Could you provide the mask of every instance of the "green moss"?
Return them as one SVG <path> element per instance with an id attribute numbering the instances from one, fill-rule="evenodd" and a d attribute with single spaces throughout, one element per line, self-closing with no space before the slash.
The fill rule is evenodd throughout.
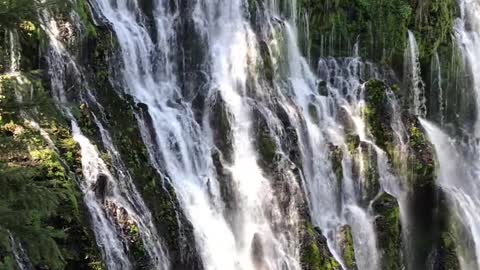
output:
<path id="1" fill-rule="evenodd" d="M 329 155 L 332 163 L 332 168 L 335 174 L 338 185 L 341 189 L 341 186 L 343 178 L 343 169 L 342 164 L 343 154 L 342 149 L 338 147 L 333 145 L 330 145 L 329 149 L 330 151 Z"/>
<path id="2" fill-rule="evenodd" d="M 435 167 L 434 152 L 433 147 L 428 140 L 425 133 L 417 119 L 412 119 L 409 124 L 408 128 L 409 146 L 411 150 L 408 157 L 408 167 L 410 168 L 409 177 L 410 182 L 416 187 L 421 187 L 431 185 L 433 186 L 436 178 Z"/>
<path id="3" fill-rule="evenodd" d="M 366 104 L 363 110 L 363 116 L 366 121 L 368 129 L 374 138 L 377 145 L 383 149 L 386 150 L 393 141 L 393 134 L 390 127 L 391 113 L 389 109 L 386 95 L 387 87 L 384 82 L 377 80 L 370 80 L 365 85 L 365 100 Z"/>
<path id="4" fill-rule="evenodd" d="M 87 1 L 85 0 L 76 0 L 76 7 L 75 9 L 79 16 L 82 23 L 86 30 L 87 34 L 87 36 L 91 38 L 95 38 L 97 37 L 97 33 L 96 28 L 93 24 L 92 20 L 89 14 L 89 10 Z"/>
<path id="5" fill-rule="evenodd" d="M 139 129 L 136 116 L 148 118 L 148 107 L 136 104 L 131 96 L 120 94 L 112 88 L 109 74 L 114 74 L 110 66 L 110 60 L 116 52 L 116 43 L 108 29 L 97 29 L 98 35 L 93 48 L 86 57 L 85 61 L 91 63 L 87 70 L 91 84 L 98 102 L 102 105 L 102 113 L 98 107 L 82 105 L 77 112 L 84 120 L 79 123 L 82 129 L 91 130 L 90 139 L 97 141 L 97 145 L 102 145 L 101 139 L 92 121 L 92 114 L 99 115 L 104 113 L 103 124 L 110 132 L 112 140 L 136 186 L 152 215 L 153 221 L 159 234 L 163 236 L 169 253 L 170 262 L 173 269 L 187 269 L 199 267 L 199 261 L 193 237 L 193 228 L 182 212 L 175 192 L 169 181 L 168 176 L 159 175 L 157 171 L 151 164 L 150 158 Z M 144 251 L 138 240 L 132 249 L 142 258 Z M 141 258 L 139 264 L 145 263 Z M 96 74 L 105 74 L 100 77 Z M 130 232 L 136 232 L 135 228 Z"/>
<path id="6" fill-rule="evenodd" d="M 407 43 L 407 30 L 412 29 L 418 37 L 421 57 L 427 59 L 440 44 L 447 41 L 451 32 L 455 11 L 455 0 L 447 0 L 414 1 L 402 0 L 392 0 L 388 1 L 380 0 L 347 0 L 325 1 L 303 0 L 298 3 L 300 10 L 308 12 L 314 60 L 323 53 L 323 56 L 351 56 L 353 52 L 353 45 L 359 41 L 360 56 L 382 63 L 397 65 L 396 61 L 402 61 L 403 53 Z"/>
<path id="7" fill-rule="evenodd" d="M 458 241 L 452 231 L 442 231 L 440 238 L 440 243 L 439 250 L 441 254 L 440 260 L 441 260 L 439 269 L 444 270 L 450 269 L 454 270 L 461 269 L 460 263 L 457 254 L 457 246 Z"/>
<path id="8" fill-rule="evenodd" d="M 381 61 L 389 61 L 395 54 L 402 55 L 406 42 L 406 35 L 408 23 L 411 17 L 412 9 L 408 1 L 404 0 L 383 1 L 379 0 L 360 0 L 350 1 L 346 0 L 328 1 L 306 1 L 300 2 L 300 7 L 307 11 L 310 16 L 310 32 L 312 36 L 312 47 L 314 56 L 318 56 L 322 52 L 335 56 L 350 56 L 353 51 L 353 46 L 358 40 L 360 43 L 361 55 L 373 59 Z M 322 48 L 321 45 L 328 46 Z"/>
<path id="9" fill-rule="evenodd" d="M 303 260 L 306 265 L 308 265 L 308 269 L 321 269 L 321 264 L 320 266 L 321 261 L 320 252 L 318 248 L 315 243 L 311 243 L 313 244 L 308 245 L 304 252 L 305 252 L 304 255 Z"/>
<path id="10" fill-rule="evenodd" d="M 353 240 L 353 239 L 350 226 L 343 226 L 340 230 L 338 238 L 340 239 L 339 243 L 341 250 L 341 254 L 344 261 L 345 265 L 348 269 L 356 269 L 356 265 Z"/>
<path id="11" fill-rule="evenodd" d="M 273 162 L 276 154 L 277 149 L 277 146 L 275 142 L 272 138 L 265 134 L 259 136 L 258 141 L 258 150 L 261 156 L 261 158 L 265 163 L 269 163 Z"/>
<path id="12" fill-rule="evenodd" d="M 68 128 L 68 123 L 47 96 L 40 80 L 40 71 L 12 76 L 1 76 L 0 81 L 0 92 L 5 98 L 1 100 L 3 107 L 1 115 L 5 122 L 0 128 L 0 181 L 4 191 L 0 196 L 0 229 L 8 230 L 23 244 L 32 263 L 38 268 L 61 269 L 71 267 L 82 268 L 100 257 L 87 221 L 80 195 L 71 172 L 80 166 L 78 159 L 78 147 L 74 142 Z M 36 121 L 57 147 L 53 148 L 40 132 L 26 120 L 24 116 Z M 21 96 L 20 103 L 16 96 Z"/>
<path id="13" fill-rule="evenodd" d="M 340 265 L 335 261 L 330 253 L 326 244 L 326 239 L 322 238 L 316 231 L 310 223 L 306 223 L 304 228 L 305 230 L 305 237 L 303 245 L 301 252 L 301 262 L 303 269 L 308 270 L 335 270 L 340 269 Z"/>
<path id="14" fill-rule="evenodd" d="M 412 20 L 415 26 L 415 32 L 420 38 L 418 39 L 420 54 L 421 58 L 426 59 L 430 58 L 440 45 L 448 41 L 452 32 L 453 26 L 453 22 L 455 18 L 456 8 L 456 2 L 449 0 L 432 0 L 428 1 L 422 1 L 418 3 L 414 17 Z"/>
<path id="15" fill-rule="evenodd" d="M 272 61 L 272 57 L 267 43 L 265 41 L 261 41 L 259 45 L 260 45 L 260 51 L 263 62 L 262 60 L 263 65 L 260 73 L 264 75 L 267 80 L 270 84 L 273 84 L 273 80 L 275 75 L 274 64 Z"/>
<path id="16" fill-rule="evenodd" d="M 402 265 L 401 252 L 402 248 L 401 237 L 401 227 L 398 204 L 395 198 L 385 193 L 384 193 L 373 202 L 373 209 L 376 216 L 375 220 L 375 224 L 377 232 L 378 242 L 379 247 L 382 251 L 381 264 L 382 262 L 382 269 L 402 269 Z"/>
<path id="17" fill-rule="evenodd" d="M 348 150 L 351 154 L 352 154 L 356 153 L 358 148 L 360 144 L 360 138 L 358 135 L 348 134 L 346 136 L 346 142 Z"/>

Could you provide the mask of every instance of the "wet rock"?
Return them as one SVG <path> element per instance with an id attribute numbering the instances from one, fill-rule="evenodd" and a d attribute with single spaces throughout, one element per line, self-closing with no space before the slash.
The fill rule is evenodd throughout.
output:
<path id="1" fill-rule="evenodd" d="M 353 241 L 351 229 L 349 225 L 345 225 L 340 227 L 336 235 L 338 244 L 341 252 L 341 255 L 348 270 L 353 270 L 357 269 L 356 264 L 355 258 Z"/>
<path id="2" fill-rule="evenodd" d="M 262 168 L 272 173 L 275 168 L 277 156 L 277 144 L 275 140 L 274 135 L 269 128 L 268 121 L 266 117 L 259 109 L 255 108 L 253 112 L 253 115 L 256 120 L 254 129 L 255 131 L 255 141 L 256 147 L 260 156 L 259 163 Z"/>
<path id="3" fill-rule="evenodd" d="M 402 230 L 400 220 L 400 212 L 398 203 L 394 197 L 386 193 L 382 193 L 372 204 L 372 208 L 375 215 L 375 226 L 377 234 L 377 242 L 378 246 L 382 252 L 381 261 L 382 269 L 402 269 L 402 256 L 401 252 L 402 248 Z"/>
<path id="4" fill-rule="evenodd" d="M 108 191 L 108 180 L 109 180 L 107 176 L 103 174 L 99 174 L 96 182 L 93 186 L 92 188 L 94 191 L 97 198 L 98 199 L 104 202 Z"/>
<path id="5" fill-rule="evenodd" d="M 317 83 L 317 91 L 319 95 L 324 96 L 328 96 L 328 89 L 327 82 L 323 80 L 319 80 Z"/>
<path id="6" fill-rule="evenodd" d="M 300 255 L 301 255 L 301 264 L 303 269 L 308 270 L 339 270 L 342 268 L 337 261 L 336 262 L 328 247 L 327 240 L 321 233 L 320 228 L 314 228 L 310 223 L 306 223 L 302 231 L 304 233 Z"/>
<path id="7" fill-rule="evenodd" d="M 139 102 L 138 104 L 137 102 L 137 106 L 144 112 L 147 113 L 148 111 L 148 105 L 144 103 Z"/>
<path id="8" fill-rule="evenodd" d="M 262 241 L 261 236 L 257 233 L 255 233 L 251 244 L 251 256 L 253 261 L 255 265 L 258 269 L 262 269 L 262 267 L 264 263 L 264 253 Z"/>
<path id="9" fill-rule="evenodd" d="M 360 150 L 359 154 L 360 154 L 358 161 L 360 162 L 363 169 L 362 176 L 363 180 L 359 183 L 361 190 L 361 197 L 362 203 L 366 208 L 372 199 L 373 200 L 380 190 L 380 175 L 378 169 L 377 157 L 377 153 L 373 145 L 369 143 L 364 142 L 360 142 L 359 148 Z"/>
<path id="10" fill-rule="evenodd" d="M 438 243 L 431 258 L 432 270 L 458 270 L 462 269 L 460 265 L 460 253 L 465 261 L 475 260 L 471 251 L 465 251 L 458 249 L 459 245 L 459 241 L 469 238 L 468 234 L 469 234 L 452 213 L 449 208 L 446 196 L 443 192 L 440 192 L 439 197 L 439 208 L 437 220 L 438 232 L 436 236 Z M 473 240 L 467 241 L 468 244 L 463 244 L 466 246 L 474 246 Z"/>
<path id="11" fill-rule="evenodd" d="M 265 77 L 270 84 L 271 85 L 273 85 L 274 71 L 274 67 L 271 59 L 272 59 L 268 45 L 265 41 L 260 41 L 259 43 L 260 47 L 260 51 L 263 61 L 263 73 Z"/>
<path id="12" fill-rule="evenodd" d="M 220 188 L 220 193 L 222 200 L 225 204 L 225 208 L 227 220 L 231 221 L 231 225 L 235 225 L 235 218 L 234 216 L 235 210 L 239 208 L 239 199 L 236 190 L 238 190 L 236 186 L 231 173 L 224 165 L 225 162 L 222 157 L 221 152 L 215 150 L 212 154 L 212 159 L 216 170 L 217 178 L 218 183 Z"/>
<path id="13" fill-rule="evenodd" d="M 210 124 L 213 130 L 214 143 L 221 152 L 224 160 L 228 163 L 233 163 L 233 136 L 231 128 L 231 120 L 233 117 L 229 111 L 219 92 L 218 91 L 214 99 L 213 98 L 212 110 L 210 114 Z"/>
<path id="14" fill-rule="evenodd" d="M 319 122 L 319 117 L 317 107 L 312 103 L 310 103 L 308 107 L 308 112 L 310 116 L 314 123 L 318 124 Z"/>
<path id="15" fill-rule="evenodd" d="M 343 107 L 338 107 L 337 112 L 337 117 L 336 115 L 337 121 L 338 121 L 343 124 L 344 132 L 348 134 L 356 132 L 355 131 L 355 125 L 348 111 Z"/>
<path id="16" fill-rule="evenodd" d="M 131 218 L 127 210 L 111 201 L 107 200 L 104 204 L 106 210 L 114 221 L 117 228 L 121 234 L 127 249 L 130 251 L 129 254 L 131 256 L 131 260 L 134 264 L 137 269 L 144 269 L 148 268 L 150 263 L 150 259 L 147 254 L 144 245 L 140 236 L 140 232 L 137 224 L 135 220 Z"/>
<path id="17" fill-rule="evenodd" d="M 371 80 L 365 83 L 365 95 L 366 107 L 363 113 L 367 123 L 369 131 L 373 136 L 376 144 L 382 149 L 387 150 L 387 146 L 393 142 L 394 138 L 393 132 L 391 128 L 392 115 L 392 111 L 389 105 L 386 93 L 388 87 L 383 81 L 375 80 Z"/>

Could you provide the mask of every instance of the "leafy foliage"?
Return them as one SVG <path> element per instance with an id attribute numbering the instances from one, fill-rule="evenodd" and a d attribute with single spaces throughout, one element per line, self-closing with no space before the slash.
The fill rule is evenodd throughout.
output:
<path id="1" fill-rule="evenodd" d="M 45 95 L 45 90 L 34 74 L 5 75 L 0 78 L 0 93 L 2 97 L 0 105 L 3 109 L 0 113 L 3 122 L 0 126 L 0 184 L 2 188 L 0 195 L 0 266 L 8 268 L 11 258 L 8 254 L 9 243 L 1 240 L 6 238 L 6 232 L 10 232 L 23 246 L 33 265 L 41 269 L 62 269 L 70 267 L 74 269 L 85 269 L 84 265 L 97 264 L 97 250 L 91 246 L 94 242 L 82 217 L 82 207 L 79 203 L 78 194 L 71 171 L 76 171 L 79 167 L 78 147 L 72 138 L 65 121 L 52 103 Z M 40 132 L 25 117 L 35 120 L 48 135 L 57 148 L 53 148 Z"/>
<path id="2" fill-rule="evenodd" d="M 61 8 L 65 7 L 69 1 L 49 0 L 45 1 L 35 0 L 0 0 L 0 27 L 13 28 L 17 26 L 21 23 L 25 21 L 38 21 L 38 12 L 46 8 L 52 7 Z"/>

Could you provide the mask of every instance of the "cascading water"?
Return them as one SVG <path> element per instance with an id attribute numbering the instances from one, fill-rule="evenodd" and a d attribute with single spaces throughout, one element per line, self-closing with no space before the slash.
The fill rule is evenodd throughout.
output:
<path id="1" fill-rule="evenodd" d="M 480 15 L 479 17 L 480 3 L 477 1 L 459 1 L 460 5 L 460 17 L 455 21 L 454 30 L 457 43 L 464 57 L 464 62 L 468 65 L 469 75 L 472 81 L 473 90 L 475 94 L 477 111 L 480 107 L 480 64 L 477 59 L 480 59 L 480 52 L 479 48 L 480 40 Z M 480 122 L 477 115 L 477 120 L 475 126 L 475 136 L 479 137 Z"/>
<path id="2" fill-rule="evenodd" d="M 405 89 L 408 89 L 407 93 L 408 101 L 407 105 L 411 110 L 414 115 L 425 116 L 426 112 L 425 99 L 425 89 L 424 83 L 421 76 L 421 69 L 419 59 L 419 51 L 416 39 L 414 34 L 409 29 L 408 34 L 408 45 L 405 51 L 404 68 L 405 85 Z"/>
<path id="3" fill-rule="evenodd" d="M 251 269 L 258 267 L 269 269 L 299 269 L 298 248 L 292 228 L 297 218 L 294 210 L 285 216 L 279 205 L 268 174 L 257 162 L 258 156 L 254 143 L 253 110 L 269 116 L 266 125 L 275 142 L 281 141 L 276 136 L 277 117 L 270 108 L 272 98 L 280 100 L 300 139 L 299 145 L 303 156 L 303 173 L 306 184 L 305 190 L 314 221 L 327 237 L 335 257 L 342 262 L 337 240 L 340 227 L 348 223 L 352 230 L 358 269 L 380 269 L 380 259 L 372 214 L 369 204 L 382 189 L 398 198 L 403 209 L 403 189 L 391 172 L 385 154 L 372 140 L 362 114 L 363 77 L 381 79 L 383 75 L 371 64 L 363 63 L 357 58 L 343 60 L 325 59 L 320 61 L 318 79 L 298 49 L 295 22 L 295 1 L 282 8 L 291 20 L 283 20 L 276 2 L 264 3 L 261 33 L 271 38 L 267 50 L 273 57 L 269 60 L 277 71 L 286 71 L 286 77 L 274 77 L 273 85 L 276 91 L 268 97 L 269 89 L 256 71 L 258 63 L 267 61 L 260 58 L 262 51 L 256 35 L 244 13 L 245 1 L 197 1 L 189 6 L 191 19 L 202 43 L 198 50 L 206 55 L 205 73 L 208 79 L 208 92 L 203 94 L 208 103 L 223 102 L 231 130 L 232 156 L 224 165 L 231 176 L 231 194 L 236 194 L 234 209 L 226 208 L 227 203 L 222 196 L 222 184 L 216 173 L 211 151 L 215 147 L 212 130 L 219 127 L 209 127 L 210 110 L 205 110 L 201 124 L 196 121 L 193 105 L 185 96 L 177 75 L 178 61 L 174 48 L 183 44 L 174 30 L 180 20 L 177 3 L 159 1 L 153 6 L 154 36 L 146 23 L 148 19 L 136 1 L 119 1 L 115 4 L 103 1 L 94 1 L 94 10 L 111 24 L 118 38 L 124 64 L 123 75 L 126 89 L 139 103 L 147 104 L 151 128 L 141 117 L 137 117 L 153 163 L 170 180 L 195 231 L 196 244 L 200 252 L 206 269 Z M 328 154 L 330 145 L 338 146 L 344 153 L 349 153 L 345 124 L 338 119 L 343 112 L 352 124 L 351 131 L 374 154 L 367 156 L 359 145 L 358 154 L 345 154 L 342 162 L 344 176 L 339 187 Z M 381 187 L 377 191 L 365 177 L 365 169 L 361 169 L 360 176 L 353 176 L 353 164 L 375 156 Z M 400 153 L 405 151 L 405 132 L 398 115 L 394 113 L 396 117 L 391 126 L 396 130 Z M 418 63 L 416 47 L 412 47 L 412 58 Z M 318 93 L 319 84 L 324 85 L 325 93 Z M 296 188 L 293 181 L 287 185 Z M 288 229 L 278 232 L 277 227 Z"/>
<path id="4" fill-rule="evenodd" d="M 455 21 L 452 51 L 443 31 L 432 31 L 430 26 L 447 19 L 446 5 L 435 3 L 404 3 L 399 7 L 407 25 L 401 25 L 408 42 L 388 48 L 397 36 L 384 35 L 385 29 L 372 29 L 368 22 L 369 0 L 348 8 L 343 4 L 288 0 L 91 0 L 76 2 L 78 10 L 65 15 L 65 10 L 48 7 L 38 15 L 50 46 L 34 46 L 39 58 L 25 44 L 25 24 L 4 32 L 0 49 L 1 70 L 0 85 L 15 95 L 0 96 L 2 104 L 16 98 L 15 119 L 0 128 L 0 135 L 15 139 L 16 120 L 23 119 L 21 126 L 43 137 L 42 146 L 47 146 L 70 179 L 74 179 L 83 197 L 79 218 L 87 211 L 92 232 L 84 229 L 86 258 L 65 259 L 65 265 L 81 263 L 104 264 L 107 269 L 264 270 L 336 269 L 361 270 L 438 268 L 440 263 L 467 270 L 480 268 L 480 159 L 480 0 L 460 0 L 459 18 Z M 34 245 L 13 228 L 0 253 L 21 269 L 33 269 L 41 259 L 28 249 Z M 35 101 L 45 98 L 44 91 L 52 95 L 58 107 L 50 116 Z M 53 238 L 63 256 L 65 241 L 77 241 L 69 235 L 61 239 Z M 73 139 L 81 148 L 74 150 L 64 120 L 71 123 Z M 355 37 L 348 32 L 357 30 L 349 21 L 358 19 L 362 32 Z M 434 168 L 435 156 L 424 136 L 425 130 L 435 147 L 438 166 Z M 47 65 L 50 87 L 45 87 L 42 70 Z M 369 61 L 379 61 L 373 49 L 383 49 L 381 65 Z M 433 44 L 434 52 L 421 38 L 435 39 L 442 34 Z M 99 249 L 90 254 L 94 234 Z M 398 14 L 387 18 L 389 31 Z M 45 223 L 56 223 L 55 212 Z M 393 10 L 393 6 L 378 6 L 378 10 Z M 352 52 L 344 50 L 356 39 Z M 403 70 L 400 64 L 403 46 Z M 124 109 L 129 117 L 122 120 Z"/>
<path id="5" fill-rule="evenodd" d="M 233 221 L 227 220 L 223 213 L 226 211 L 214 170 L 211 155 L 212 139 L 208 138 L 208 126 L 201 126 L 195 121 L 190 103 L 179 100 L 181 95 L 174 69 L 170 47 L 175 39 L 175 33 L 171 31 L 176 13 L 169 14 L 168 2 L 158 2 L 154 9 L 157 33 L 161 33 L 155 40 L 150 37 L 144 23 L 144 18 L 137 3 L 121 1 L 114 5 L 105 2 L 97 1 L 95 6 L 112 25 L 119 40 L 124 63 L 128 63 L 123 71 L 126 85 L 133 96 L 139 101 L 147 105 L 156 135 L 153 142 L 160 150 L 150 155 L 158 159 L 153 164 L 159 164 L 159 170 L 168 175 L 187 214 L 195 229 L 196 240 L 206 269 L 253 269 L 257 267 L 268 269 L 299 269 L 297 245 L 288 242 L 284 235 L 273 230 L 269 219 L 282 220 L 269 182 L 257 164 L 251 138 L 251 128 L 250 101 L 247 95 L 247 79 L 253 72 L 247 64 L 256 61 L 256 41 L 247 21 L 243 16 L 241 1 L 196 2 L 195 10 L 196 26 L 208 41 L 211 55 L 211 96 L 218 92 L 232 116 L 233 163 L 226 167 L 231 174 L 235 193 L 239 194 L 239 208 L 233 210 Z M 154 58 L 151 53 L 155 51 L 165 57 Z M 165 70 L 155 70 L 153 66 L 163 66 Z M 132 41 L 131 36 L 138 37 Z"/>
<path id="6" fill-rule="evenodd" d="M 478 143 L 480 120 L 478 112 L 480 108 L 480 66 L 478 60 L 480 56 L 480 5 L 479 1 L 460 0 L 460 17 L 456 19 L 454 27 L 455 38 L 463 56 L 476 100 L 476 107 L 477 113 L 473 128 L 468 127 L 469 119 L 462 119 L 466 125 L 462 129 L 462 135 L 452 134 L 430 122 L 422 119 L 422 124 L 426 129 L 430 139 L 434 145 L 438 157 L 439 167 L 438 184 L 447 195 L 452 211 L 457 219 L 454 226 L 457 234 L 459 256 L 462 269 L 478 269 L 480 265 L 480 216 L 478 210 L 480 206 L 480 184 L 479 180 L 480 158 L 480 147 Z"/>
<path id="7" fill-rule="evenodd" d="M 459 237 L 460 261 L 462 269 L 469 270 L 478 269 L 480 263 L 478 254 L 480 254 L 480 215 L 477 213 L 480 206 L 479 196 L 480 186 L 478 182 L 479 156 L 479 147 L 475 142 L 463 143 L 450 137 L 439 128 L 427 121 L 422 120 L 422 124 L 426 129 L 430 139 L 435 146 L 439 162 L 439 169 L 438 184 L 447 194 L 449 198 L 451 206 L 460 223 L 455 230 L 465 230 Z M 468 243 L 473 240 L 472 247 Z"/>
<path id="8" fill-rule="evenodd" d="M 49 14 L 45 12 L 42 16 L 50 42 L 49 55 L 48 59 L 53 93 L 57 103 L 71 121 L 72 125 L 73 138 L 81 146 L 82 164 L 84 179 L 79 181 L 80 188 L 84 194 L 84 200 L 90 213 L 97 242 L 102 249 L 106 265 L 110 269 L 129 269 L 133 268 L 125 247 L 127 243 L 125 230 L 131 230 L 133 225 L 138 229 L 139 237 L 150 260 L 150 265 L 156 269 L 169 269 L 169 263 L 167 254 L 162 246 L 162 242 L 155 229 L 150 213 L 135 187 L 132 180 L 111 141 L 109 133 L 103 127 L 100 121 L 95 118 L 95 123 L 100 131 L 103 144 L 112 160 L 116 177 L 111 172 L 104 161 L 100 157 L 98 149 L 82 133 L 73 115 L 67 106 L 68 102 L 65 92 L 66 72 L 72 72 L 77 79 L 82 78 L 81 72 L 73 58 L 67 51 L 59 40 L 59 32 L 56 21 L 52 20 Z M 91 97 L 90 91 L 86 90 L 87 96 Z"/>
<path id="9" fill-rule="evenodd" d="M 307 126 L 307 141 L 302 142 L 309 148 L 304 150 L 304 163 L 308 164 L 310 159 L 314 164 L 305 165 L 304 171 L 308 188 L 306 192 L 310 195 L 309 201 L 315 223 L 320 226 L 332 245 L 334 245 L 338 228 L 346 223 L 351 225 L 354 239 L 357 262 L 359 269 L 376 269 L 378 265 L 378 255 L 372 217 L 363 209 L 358 206 L 358 201 L 356 197 L 360 194 L 355 194 L 354 180 L 345 173 L 341 195 L 343 202 L 338 205 L 338 187 L 327 153 L 328 142 L 347 148 L 342 131 L 335 118 L 336 114 L 331 111 L 332 105 L 336 105 L 337 98 L 346 110 L 353 109 L 352 120 L 361 126 L 359 130 L 365 140 L 365 126 L 361 119 L 358 108 L 351 108 L 349 103 L 345 100 L 340 92 L 345 86 L 353 98 L 358 96 L 361 85 L 356 74 L 344 78 L 341 73 L 343 67 L 339 67 L 335 60 L 320 62 L 319 70 L 328 73 L 338 71 L 338 77 L 332 76 L 333 84 L 326 81 L 329 92 L 336 96 L 332 98 L 322 96 L 315 92 L 315 76 L 299 53 L 296 43 L 296 36 L 293 29 L 287 26 L 287 36 L 289 43 L 289 61 L 290 71 L 289 78 L 296 98 L 296 102 L 303 113 Z M 347 164 L 352 162 L 346 158 L 342 161 L 342 165 L 347 173 L 351 170 Z M 318 111 L 318 120 L 311 112 L 311 105 Z M 361 64 L 353 61 L 351 67 Z M 353 104 L 359 104 L 357 99 Z M 327 74 L 326 80 L 330 79 Z M 337 209 L 341 209 L 339 214 Z"/>
<path id="10" fill-rule="evenodd" d="M 84 199 L 92 218 L 97 241 L 104 251 L 106 264 L 111 269 L 131 269 L 132 266 L 124 249 L 121 240 L 118 236 L 118 232 L 105 214 L 102 206 L 97 197 L 94 187 L 100 184 L 106 185 L 114 180 L 107 168 L 106 164 L 100 159 L 97 148 L 89 142 L 88 138 L 84 137 L 75 122 L 72 122 L 72 130 L 75 141 L 81 146 L 82 164 L 84 180 L 81 184 L 81 188 L 84 193 Z M 99 177 L 103 177 L 104 181 L 108 183 L 99 183 Z M 100 192 L 103 187 L 98 186 L 97 190 Z"/>
<path id="11" fill-rule="evenodd" d="M 438 112 L 438 120 L 441 126 L 445 121 L 445 111 L 444 96 L 442 72 L 440 60 L 438 53 L 436 52 L 433 56 L 432 62 L 431 73 L 431 88 L 433 89 L 432 93 L 429 98 L 430 102 L 429 108 L 435 108 Z"/>
<path id="12" fill-rule="evenodd" d="M 294 32 L 288 30 L 290 55 L 289 62 L 291 84 L 299 105 L 306 119 L 307 127 L 308 141 L 302 142 L 312 148 L 304 158 L 304 163 L 308 164 L 311 160 L 319 163 L 305 166 L 304 171 L 308 188 L 306 193 L 310 195 L 310 203 L 315 221 L 322 229 L 328 238 L 331 245 L 335 246 L 335 233 L 342 224 L 349 224 L 352 230 L 358 269 L 378 269 L 380 257 L 377 247 L 373 216 L 369 209 L 361 206 L 361 199 L 374 200 L 369 194 L 369 184 L 365 174 L 366 168 L 361 169 L 361 173 L 359 179 L 353 176 L 352 162 L 363 162 L 376 157 L 376 164 L 379 175 L 380 189 L 396 197 L 400 205 L 401 221 L 407 227 L 406 200 L 406 195 L 399 179 L 393 175 L 386 155 L 372 140 L 367 130 L 367 126 L 362 113 L 364 105 L 362 79 L 381 79 L 383 74 L 370 63 L 364 63 L 358 58 L 352 58 L 341 61 L 334 59 L 320 59 L 319 67 L 320 80 L 315 88 L 316 77 L 311 73 L 303 58 L 299 55 Z M 401 121 L 399 109 L 393 94 L 389 91 L 388 96 L 393 110 L 392 128 L 395 132 L 397 152 L 404 160 L 407 149 L 405 136 L 406 132 Z M 339 206 L 336 196 L 339 192 L 329 159 L 326 148 L 328 144 L 338 145 L 345 154 L 342 163 L 344 174 L 340 193 L 341 201 Z M 361 142 L 358 149 L 360 154 L 349 155 L 348 136 L 358 136 Z M 363 145 L 368 145 L 373 148 L 374 156 L 366 156 L 361 149 Z M 342 112 L 351 123 L 349 128 L 348 123 L 342 122 Z M 324 93 L 318 93 L 322 88 Z M 374 194 L 380 190 L 373 190 Z M 405 241 L 409 237 L 404 235 Z M 340 212 L 334 211 L 341 208 Z"/>
<path id="13" fill-rule="evenodd" d="M 10 66 L 9 68 L 11 73 L 18 71 L 20 63 L 20 59 L 21 55 L 20 55 L 18 43 L 19 43 L 18 38 L 18 34 L 17 32 L 13 30 L 9 32 L 10 55 Z"/>

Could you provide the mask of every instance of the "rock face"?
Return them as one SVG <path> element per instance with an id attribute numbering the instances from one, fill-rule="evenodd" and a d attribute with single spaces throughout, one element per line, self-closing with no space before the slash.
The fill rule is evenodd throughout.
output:
<path id="1" fill-rule="evenodd" d="M 342 257 L 344 260 L 345 266 L 349 269 L 353 269 L 351 270 L 357 269 L 355 259 L 354 249 L 351 228 L 347 225 L 341 226 L 337 234 L 337 243 L 339 244 Z"/>
<path id="2" fill-rule="evenodd" d="M 305 230 L 301 255 L 301 260 L 303 269 L 310 270 L 319 270 L 324 269 L 331 270 L 342 269 L 338 262 L 335 261 L 328 248 L 326 238 L 322 235 L 320 230 L 315 228 L 310 224 L 307 223 L 305 226 Z"/>
<path id="3" fill-rule="evenodd" d="M 402 263 L 402 256 L 401 252 L 402 248 L 402 230 L 400 218 L 400 211 L 399 206 L 395 198 L 390 195 L 383 193 L 375 200 L 372 206 L 375 216 L 375 223 L 379 245 L 382 252 L 382 269 L 401 269 Z"/>

